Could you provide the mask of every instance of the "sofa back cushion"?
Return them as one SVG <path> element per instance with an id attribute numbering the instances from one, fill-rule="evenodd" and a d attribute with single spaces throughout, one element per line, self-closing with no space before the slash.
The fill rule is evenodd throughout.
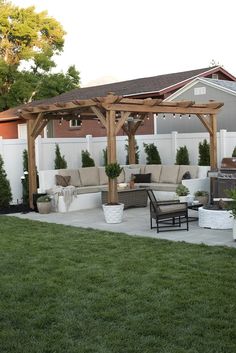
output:
<path id="1" fill-rule="evenodd" d="M 190 173 L 191 179 L 197 178 L 198 176 L 198 166 L 188 165 L 180 165 L 179 172 L 178 176 L 177 183 L 181 183 L 182 180 L 185 173 L 188 172 Z"/>
<path id="2" fill-rule="evenodd" d="M 105 172 L 105 167 L 98 167 L 99 177 L 99 185 L 103 185 L 108 184 L 108 178 Z"/>
<path id="3" fill-rule="evenodd" d="M 131 178 L 132 175 L 135 174 L 139 174 L 140 172 L 140 168 L 136 168 L 124 167 L 124 173 L 125 177 L 124 182 L 126 183 L 130 182 Z"/>
<path id="4" fill-rule="evenodd" d="M 162 165 L 161 173 L 160 178 L 160 182 L 163 183 L 172 183 L 176 184 L 177 182 L 179 170 L 179 165 Z"/>
<path id="5" fill-rule="evenodd" d="M 80 179 L 81 181 L 82 186 L 92 186 L 99 185 L 99 175 L 98 168 L 96 167 L 87 167 L 83 168 L 79 168 Z"/>
<path id="6" fill-rule="evenodd" d="M 70 184 L 68 185 L 72 185 L 76 187 L 82 186 L 81 185 L 81 183 L 79 173 L 77 169 L 60 169 L 58 174 L 62 176 L 70 176 Z"/>
<path id="7" fill-rule="evenodd" d="M 151 173 L 151 182 L 154 182 L 159 183 L 160 181 L 160 177 L 162 166 L 163 165 L 152 164 L 154 165 L 146 165 L 145 170 L 145 174 L 147 174 Z"/>

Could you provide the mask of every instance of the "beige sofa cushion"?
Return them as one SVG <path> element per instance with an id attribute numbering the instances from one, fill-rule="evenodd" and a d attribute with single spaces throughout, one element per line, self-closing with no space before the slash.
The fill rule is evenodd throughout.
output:
<path id="1" fill-rule="evenodd" d="M 96 167 L 87 167 L 83 168 L 79 168 L 79 172 L 82 185 L 83 186 L 94 186 L 99 185 L 99 175 L 98 168 Z"/>
<path id="2" fill-rule="evenodd" d="M 196 178 L 197 178 L 198 174 L 198 166 L 184 165 L 180 165 L 178 177 L 177 182 L 180 183 L 181 183 L 183 176 L 186 172 L 189 172 L 191 176 L 191 179 Z"/>
<path id="3" fill-rule="evenodd" d="M 126 167 L 122 168 L 124 169 L 125 180 L 123 181 L 127 183 L 130 182 L 132 174 L 140 174 L 140 168 L 135 168 Z"/>
<path id="4" fill-rule="evenodd" d="M 146 165 L 145 170 L 145 174 L 151 173 L 151 182 L 156 182 L 157 184 L 160 180 L 160 177 L 162 166 L 163 165 Z"/>
<path id="5" fill-rule="evenodd" d="M 140 173 L 143 174 L 145 173 L 145 169 L 146 165 L 136 164 L 131 164 L 130 163 L 129 168 L 133 169 L 131 168 L 137 168 L 135 169 L 140 168 Z"/>
<path id="6" fill-rule="evenodd" d="M 81 183 L 79 173 L 77 169 L 60 169 L 58 172 L 59 175 L 64 176 L 71 176 L 69 185 L 71 185 L 77 187 L 81 186 Z"/>
<path id="7" fill-rule="evenodd" d="M 172 183 L 176 184 L 177 182 L 178 175 L 179 171 L 179 165 L 162 165 L 161 173 L 160 178 L 160 183 Z"/>
<path id="8" fill-rule="evenodd" d="M 105 172 L 105 167 L 98 167 L 99 175 L 99 185 L 103 185 L 108 184 L 108 178 Z"/>

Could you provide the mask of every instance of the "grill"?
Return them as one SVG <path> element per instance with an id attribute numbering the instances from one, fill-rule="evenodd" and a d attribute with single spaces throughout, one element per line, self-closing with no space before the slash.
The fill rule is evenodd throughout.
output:
<path id="1" fill-rule="evenodd" d="M 231 157 L 233 158 L 223 158 L 221 163 L 221 167 L 220 170 L 215 177 L 211 178 L 213 179 L 211 183 L 212 187 L 212 191 L 211 193 L 213 198 L 228 198 L 227 191 L 228 190 L 236 188 L 236 157 Z"/>

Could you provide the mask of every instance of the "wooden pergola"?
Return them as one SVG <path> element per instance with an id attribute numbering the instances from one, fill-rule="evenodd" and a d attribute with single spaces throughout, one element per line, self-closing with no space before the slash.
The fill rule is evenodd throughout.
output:
<path id="1" fill-rule="evenodd" d="M 129 163 L 135 163 L 135 136 L 136 132 L 147 116 L 151 117 L 155 114 L 161 113 L 165 114 L 169 114 L 195 115 L 205 127 L 210 135 L 210 163 L 212 171 L 217 168 L 217 114 L 223 103 L 213 101 L 203 104 L 197 104 L 193 101 L 165 102 L 160 99 L 154 99 L 150 98 L 144 99 L 138 99 L 126 98 L 109 93 L 108 96 L 82 100 L 74 100 L 70 102 L 60 102 L 47 105 L 43 104 L 35 105 L 29 105 L 22 109 L 19 113 L 27 122 L 28 148 L 29 188 L 30 207 L 33 207 L 33 195 L 37 190 L 35 154 L 35 140 L 50 120 L 69 120 L 78 119 L 78 116 L 83 119 L 95 119 L 100 121 L 106 129 L 107 133 L 108 159 L 108 163 L 115 163 L 117 159 L 116 154 L 116 137 L 121 128 L 128 135 L 129 149 Z"/>

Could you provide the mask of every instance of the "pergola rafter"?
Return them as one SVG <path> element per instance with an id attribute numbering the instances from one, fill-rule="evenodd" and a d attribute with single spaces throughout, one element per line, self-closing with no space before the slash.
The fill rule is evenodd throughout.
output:
<path id="1" fill-rule="evenodd" d="M 35 149 L 34 144 L 36 138 L 41 132 L 49 120 L 55 120 L 64 118 L 68 120 L 78 119 L 78 116 L 84 120 L 89 119 L 99 119 L 107 131 L 108 163 L 112 163 L 116 162 L 116 136 L 121 128 L 127 134 L 129 143 L 129 163 L 135 163 L 135 133 L 148 115 L 161 113 L 166 114 L 187 114 L 196 115 L 210 134 L 210 153 L 211 169 L 217 168 L 217 146 L 216 142 L 217 124 L 217 114 L 223 103 L 213 101 L 202 104 L 198 104 L 193 101 L 165 102 L 159 99 L 148 98 L 144 99 L 124 98 L 111 93 L 106 96 L 80 100 L 77 99 L 70 102 L 58 102 L 51 104 L 43 104 L 27 106 L 19 112 L 20 116 L 27 120 L 28 136 L 29 176 L 29 186 L 30 204 L 32 208 L 32 196 L 36 189 Z"/>

